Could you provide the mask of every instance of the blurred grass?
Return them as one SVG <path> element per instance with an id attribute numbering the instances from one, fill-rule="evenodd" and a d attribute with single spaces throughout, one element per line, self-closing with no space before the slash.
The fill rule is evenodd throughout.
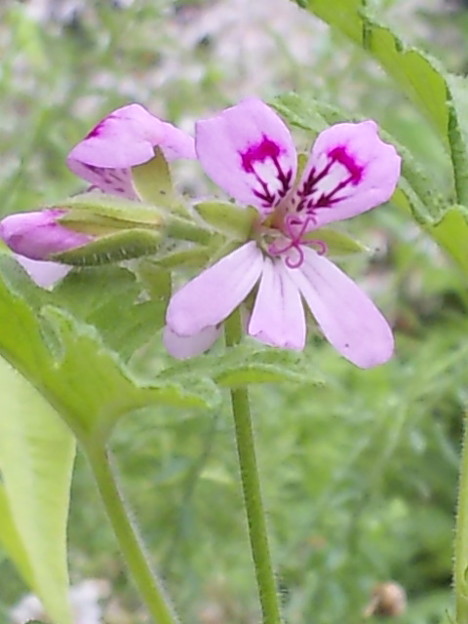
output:
<path id="1" fill-rule="evenodd" d="M 450 607 L 450 568 L 461 422 L 467 401 L 466 286 L 418 227 L 388 206 L 348 224 L 352 232 L 378 251 L 370 257 L 347 263 L 345 268 L 363 283 L 393 320 L 398 338 L 397 358 L 384 367 L 369 372 L 354 369 L 317 338 L 308 348 L 311 369 L 325 379 L 324 387 L 261 386 L 253 391 L 253 400 L 262 473 L 283 600 L 289 624 L 359 624 L 375 584 L 393 579 L 408 590 L 409 608 L 401 623 L 426 624 L 443 622 Z M 154 112 L 190 129 L 194 119 L 251 93 L 268 98 L 283 90 L 296 89 L 374 118 L 415 151 L 443 189 L 448 180 L 436 142 L 424 122 L 362 54 L 283 0 L 270 9 L 268 3 L 184 2 L 137 0 L 133 3 L 6 1 L 0 9 L 1 193 L 3 214 L 34 208 L 81 189 L 64 165 L 67 151 L 104 113 L 131 100 L 141 101 Z M 176 413 L 164 410 L 157 414 L 143 412 L 121 424 L 113 439 L 125 489 L 136 511 L 151 555 L 162 571 L 185 621 L 206 624 L 250 624 L 258 620 L 229 414 Z M 128 582 L 82 456 L 76 466 L 70 526 L 70 566 L 74 581 L 92 576 L 112 579 L 114 591 L 132 623 L 145 621 L 135 592 Z M 406 0 L 373 0 L 381 18 L 404 24 L 406 37 L 440 54 L 452 69 L 464 70 L 468 57 L 456 43 L 468 34 L 466 14 L 459 11 L 419 10 Z M 26 590 L 0 552 L 0 615 Z M 56 7 L 52 15 L 40 15 L 40 6 Z"/>

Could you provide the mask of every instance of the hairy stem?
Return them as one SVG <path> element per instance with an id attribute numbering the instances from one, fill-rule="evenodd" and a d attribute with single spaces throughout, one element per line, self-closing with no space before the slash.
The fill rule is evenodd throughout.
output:
<path id="1" fill-rule="evenodd" d="M 150 567 L 143 545 L 120 490 L 110 454 L 105 448 L 88 447 L 85 450 L 100 493 L 101 498 L 118 542 L 122 554 L 134 581 L 153 619 L 156 624 L 178 624 L 178 620 L 167 598 L 159 580 Z"/>
<path id="2" fill-rule="evenodd" d="M 244 501 L 246 511 L 251 548 L 263 617 L 263 624 L 278 624 L 282 622 L 276 585 L 271 558 L 265 515 L 262 500 L 260 482 L 257 465 L 254 436 L 251 418 L 248 392 L 245 387 L 231 388 L 231 398 L 235 427 L 236 438 Z M 225 327 L 226 346 L 234 346 L 240 342 L 242 331 L 240 314 L 237 310 L 226 322 Z"/>

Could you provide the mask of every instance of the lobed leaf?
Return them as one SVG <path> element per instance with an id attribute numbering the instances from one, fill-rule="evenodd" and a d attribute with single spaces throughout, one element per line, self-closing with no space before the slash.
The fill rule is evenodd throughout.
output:
<path id="1" fill-rule="evenodd" d="M 199 380 L 196 386 L 190 387 L 174 379 L 169 382 L 159 381 L 148 382 L 135 376 L 118 355 L 107 347 L 95 328 L 55 305 L 51 305 L 46 293 L 28 284 L 14 261 L 5 256 L 0 258 L 0 323 L 6 330 L 0 336 L 0 353 L 36 387 L 65 420 L 77 436 L 83 440 L 106 439 L 119 416 L 142 407 L 160 403 L 173 405 L 182 408 L 212 406 L 218 399 L 215 384 L 204 379 Z"/>
<path id="2" fill-rule="evenodd" d="M 139 270 L 140 284 L 132 272 L 125 268 L 116 266 L 104 266 L 97 268 L 85 268 L 71 273 L 58 285 L 47 299 L 52 304 L 66 309 L 79 319 L 97 328 L 105 345 L 117 353 L 127 361 L 135 351 L 146 343 L 165 323 L 165 310 L 170 293 L 170 276 L 156 266 L 145 272 L 146 262 L 142 262 Z M 142 288 L 149 292 L 151 302 L 142 296 Z"/>
<path id="3" fill-rule="evenodd" d="M 243 343 L 227 349 L 221 355 L 211 354 L 187 361 L 177 363 L 166 369 L 161 376 L 170 380 L 174 375 L 178 378 L 184 375 L 190 376 L 195 369 L 200 374 L 209 376 L 221 386 L 228 387 L 251 384 L 288 382 L 321 384 L 322 380 L 311 375 L 310 366 L 304 355 L 300 353 L 268 347 L 252 340 L 247 340 Z"/>
<path id="4" fill-rule="evenodd" d="M 467 114 L 468 87 L 466 79 L 459 78 L 444 71 L 437 61 L 424 52 L 408 46 L 388 27 L 380 24 L 372 17 L 367 9 L 365 0 L 336 0 L 332 4 L 326 0 L 296 0 L 299 5 L 313 13 L 370 53 L 399 85 L 403 91 L 415 104 L 431 123 L 450 152 L 458 201 L 468 204 L 468 159 Z"/>

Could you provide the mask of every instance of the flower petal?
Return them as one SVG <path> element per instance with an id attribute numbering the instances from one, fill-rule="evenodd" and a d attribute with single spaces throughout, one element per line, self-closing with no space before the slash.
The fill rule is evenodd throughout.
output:
<path id="1" fill-rule="evenodd" d="M 229 315 L 248 295 L 261 275 L 263 263 L 263 255 L 254 241 L 244 245 L 222 259 L 189 282 L 173 295 L 168 306 L 166 319 L 168 328 L 180 336 L 193 336 L 205 328 L 215 326 L 225 320 Z"/>
<path id="2" fill-rule="evenodd" d="M 47 289 L 51 288 L 69 273 L 72 267 L 67 265 L 53 262 L 32 260 L 24 256 L 14 254 L 15 258 L 36 284 L 42 288 Z"/>
<path id="3" fill-rule="evenodd" d="M 374 121 L 369 120 L 361 123 L 345 123 L 337 124 L 320 133 L 311 151 L 310 157 L 292 200 L 297 212 L 311 215 L 314 219 L 314 226 L 320 227 L 328 223 L 352 217 L 387 201 L 392 195 L 396 187 L 400 173 L 401 159 L 393 146 L 382 141 L 378 134 L 378 128 Z"/>
<path id="4" fill-rule="evenodd" d="M 59 209 L 46 209 L 41 211 L 17 213 L 6 216 L 0 222 L 0 238 L 16 253 L 34 260 L 48 260 L 51 255 L 72 249 L 83 245 L 93 240 L 93 237 L 86 234 L 74 231 L 60 224 L 58 220 L 65 212 Z"/>
<path id="5" fill-rule="evenodd" d="M 269 345 L 287 349 L 301 350 L 305 347 L 306 325 L 303 305 L 298 288 L 290 278 L 281 261 L 265 258 L 262 276 L 258 292 L 248 328 L 249 335 Z"/>
<path id="6" fill-rule="evenodd" d="M 103 119 L 89 132 L 87 136 L 72 149 L 67 160 L 69 168 L 76 174 L 105 192 L 136 198 L 132 185 L 130 168 L 148 161 L 154 156 L 154 148 L 159 145 L 168 161 L 178 158 L 195 158 L 194 139 L 171 124 L 160 120 L 139 104 L 131 104 L 116 110 Z"/>
<path id="7" fill-rule="evenodd" d="M 295 179 L 297 164 L 296 151 L 288 128 L 272 109 L 256 98 L 249 98 L 210 119 L 199 121 L 196 125 L 196 149 L 198 157 L 205 171 L 211 179 L 239 202 L 255 206 L 263 211 L 267 211 L 278 204 L 289 192 Z"/>
<path id="8" fill-rule="evenodd" d="M 221 329 L 218 327 L 206 327 L 198 333 L 192 336 L 180 336 L 174 332 L 166 325 L 163 334 L 163 342 L 165 347 L 169 354 L 178 359 L 187 359 L 203 353 L 209 349 L 219 336 Z"/>
<path id="9" fill-rule="evenodd" d="M 95 190 L 124 197 L 133 200 L 139 200 L 133 186 L 132 177 L 130 168 L 123 169 L 101 168 L 90 165 L 77 161 L 73 161 L 69 159 L 67 164 L 74 174 L 89 182 L 92 186 L 89 190 Z"/>
<path id="10" fill-rule="evenodd" d="M 301 292 L 324 335 L 337 351 L 350 361 L 362 368 L 369 368 L 384 363 L 392 356 L 394 345 L 392 332 L 387 321 L 374 304 L 356 283 L 331 262 L 311 249 L 304 250 L 304 264 L 298 269 L 286 269 Z"/>

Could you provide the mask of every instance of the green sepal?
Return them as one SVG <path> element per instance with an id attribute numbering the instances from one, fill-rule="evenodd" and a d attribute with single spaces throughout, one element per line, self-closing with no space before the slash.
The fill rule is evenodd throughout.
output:
<path id="1" fill-rule="evenodd" d="M 170 172 L 168 164 L 162 152 L 159 148 L 155 148 L 155 156 L 150 160 L 143 164 L 132 167 L 132 176 L 134 187 L 142 201 L 159 204 L 161 201 L 163 204 L 165 199 L 173 193 L 173 186 Z"/>
<path id="2" fill-rule="evenodd" d="M 175 248 L 162 254 L 158 253 L 155 258 L 155 260 L 159 265 L 168 269 L 192 267 L 197 267 L 205 265 L 210 260 L 210 253 L 208 247 L 196 245 L 186 249 Z"/>
<path id="3" fill-rule="evenodd" d="M 327 228 L 320 228 L 307 233 L 303 238 L 306 240 L 316 240 L 325 243 L 327 250 L 327 254 L 338 256 L 347 255 L 369 251 L 369 249 L 361 243 L 353 239 L 349 236 L 339 231 Z"/>
<path id="4" fill-rule="evenodd" d="M 75 266 L 93 266 L 118 262 L 125 260 L 154 254 L 159 247 L 162 237 L 160 232 L 135 228 L 118 232 L 102 237 L 87 244 L 67 251 L 50 255 L 50 260 Z"/>
<path id="5" fill-rule="evenodd" d="M 162 152 L 159 148 L 155 148 L 155 154 L 154 158 L 147 162 L 131 168 L 133 185 L 140 199 L 146 203 L 167 209 L 172 214 L 177 214 L 186 217 L 190 214 L 188 209 L 180 196 L 176 191 L 173 185 L 172 178 L 168 164 Z"/>
<path id="6" fill-rule="evenodd" d="M 253 224 L 258 217 L 258 213 L 256 209 L 252 207 L 242 208 L 230 202 L 208 201 L 199 203 L 194 206 L 195 211 L 200 215 L 203 220 L 218 232 L 236 240 L 243 241 L 247 239 L 251 231 Z"/>
<path id="7" fill-rule="evenodd" d="M 112 195 L 94 192 L 87 192 L 67 199 L 57 205 L 47 207 L 51 209 L 62 209 L 67 212 L 57 220 L 70 227 L 75 222 L 81 232 L 84 224 L 88 224 L 106 225 L 113 229 L 120 229 L 138 226 L 161 227 L 167 219 L 168 211 L 155 206 Z"/>

